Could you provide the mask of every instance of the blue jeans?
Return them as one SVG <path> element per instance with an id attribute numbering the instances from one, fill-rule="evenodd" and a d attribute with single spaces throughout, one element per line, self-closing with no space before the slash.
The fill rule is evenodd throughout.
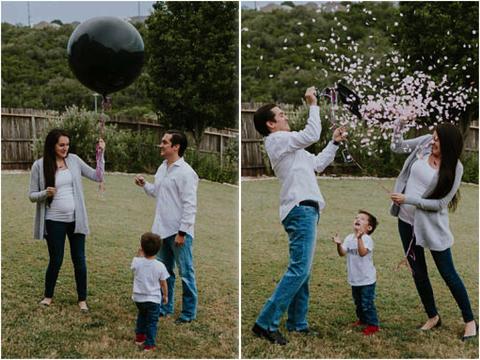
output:
<path id="1" fill-rule="evenodd" d="M 187 234 L 185 236 L 185 242 L 183 246 L 179 247 L 175 246 L 175 235 L 169 237 L 164 239 L 162 247 L 157 255 L 157 259 L 163 263 L 168 271 L 170 276 L 167 280 L 168 290 L 168 302 L 166 305 L 162 304 L 160 310 L 163 315 L 170 314 L 174 312 L 175 264 L 178 266 L 180 275 L 182 282 L 182 311 L 179 318 L 188 321 L 196 319 L 196 313 L 198 297 L 193 261 L 192 246 L 193 240 L 191 236 Z"/>
<path id="2" fill-rule="evenodd" d="M 147 346 L 154 346 L 156 338 L 157 332 L 157 324 L 159 319 L 160 313 L 160 304 L 152 302 L 135 302 L 138 310 L 136 325 L 136 334 L 146 334 L 146 339 L 144 345 Z"/>
<path id="3" fill-rule="evenodd" d="M 454 266 L 450 248 L 442 251 L 430 251 L 441 276 L 449 288 L 462 313 L 463 321 L 468 322 L 474 320 L 474 316 L 471 307 L 468 294 L 462 281 L 456 271 Z M 431 318 L 438 314 L 435 303 L 433 291 L 428 275 L 427 267 L 425 259 L 424 248 L 420 246 L 417 246 L 414 238 L 412 246 L 415 259 L 410 256 L 407 257 L 413 273 L 414 282 L 428 317 Z M 406 253 L 413 236 L 413 226 L 398 219 L 398 227 L 404 250 Z"/>
<path id="4" fill-rule="evenodd" d="M 78 301 L 82 301 L 86 300 L 87 294 L 87 271 L 85 253 L 85 234 L 74 233 L 75 226 L 75 222 L 68 223 L 48 220 L 45 222 L 47 233 L 46 238 L 49 254 L 49 262 L 46 273 L 45 282 L 45 288 L 44 297 L 53 298 L 55 287 L 64 256 L 65 239 L 68 235 L 71 257 L 73 263 L 77 290 Z"/>
<path id="5" fill-rule="evenodd" d="M 288 309 L 288 317 L 286 325 L 287 329 L 291 331 L 299 331 L 308 328 L 307 315 L 308 311 L 309 291 L 309 281 L 310 275 L 316 243 L 316 228 L 319 218 L 319 213 L 315 208 L 308 206 L 295 206 L 283 221 L 283 225 L 289 237 L 289 252 L 290 258 L 287 270 L 278 284 L 271 297 L 267 300 L 256 321 L 258 325 L 266 330 L 273 331 L 278 331 L 280 320 L 284 312 Z"/>
<path id="6" fill-rule="evenodd" d="M 375 305 L 374 301 L 375 297 L 375 291 L 376 283 L 371 284 L 363 286 L 352 286 L 352 294 L 354 302 L 356 306 L 356 314 L 358 319 L 364 324 L 378 326 L 379 324 Z"/>

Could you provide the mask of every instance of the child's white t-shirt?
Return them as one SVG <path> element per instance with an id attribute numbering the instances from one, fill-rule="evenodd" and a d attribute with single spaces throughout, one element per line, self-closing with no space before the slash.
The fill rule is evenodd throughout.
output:
<path id="1" fill-rule="evenodd" d="M 354 234 L 349 234 L 344 240 L 342 246 L 347 252 L 347 263 L 348 283 L 352 286 L 361 286 L 370 285 L 376 282 L 376 270 L 373 263 L 373 239 L 367 234 L 362 235 L 362 239 L 364 243 L 365 248 L 368 249 L 368 253 L 363 257 L 358 254 L 358 241 Z"/>
<path id="2" fill-rule="evenodd" d="M 160 284 L 160 280 L 165 280 L 170 276 L 164 264 L 156 259 L 147 259 L 144 257 L 134 257 L 132 261 L 131 268 L 134 273 L 133 293 L 132 298 L 134 302 L 152 302 L 162 304 L 162 296 Z"/>

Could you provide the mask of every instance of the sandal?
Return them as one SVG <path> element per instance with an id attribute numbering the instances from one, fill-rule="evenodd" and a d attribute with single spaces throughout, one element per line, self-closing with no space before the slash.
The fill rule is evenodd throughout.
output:
<path id="1" fill-rule="evenodd" d="M 39 303 L 39 305 L 46 307 L 49 307 L 51 305 L 52 301 L 52 299 L 47 300 L 47 298 L 42 299 Z"/>
<path id="2" fill-rule="evenodd" d="M 78 302 L 78 304 L 79 307 L 81 312 L 88 312 L 89 310 L 88 306 L 87 305 L 86 301 L 82 301 Z"/>

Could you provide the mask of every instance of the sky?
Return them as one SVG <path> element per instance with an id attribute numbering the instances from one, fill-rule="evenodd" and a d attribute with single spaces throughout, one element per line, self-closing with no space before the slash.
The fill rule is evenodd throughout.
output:
<path id="1" fill-rule="evenodd" d="M 277 4 L 279 5 L 285 1 L 242 1 L 241 6 L 243 8 L 245 8 L 252 9 L 256 7 L 257 9 L 265 6 L 271 3 Z M 293 1 L 295 4 L 300 5 L 306 3 L 310 1 Z M 322 3 L 326 1 L 324 1 L 316 1 L 316 3 Z"/>
<path id="2" fill-rule="evenodd" d="M 16 24 L 28 25 L 28 2 L 30 5 L 30 20 L 31 26 L 41 21 L 51 22 L 53 20 L 58 19 L 65 23 L 70 23 L 74 21 L 82 22 L 93 17 L 100 16 L 115 16 L 123 19 L 138 15 L 139 6 L 140 4 L 140 15 L 147 16 L 152 12 L 154 1 L 28 1 L 1 1 L 1 21 Z"/>

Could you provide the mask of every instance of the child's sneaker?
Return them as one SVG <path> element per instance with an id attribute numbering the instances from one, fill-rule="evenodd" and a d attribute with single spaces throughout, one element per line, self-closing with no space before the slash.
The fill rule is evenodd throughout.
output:
<path id="1" fill-rule="evenodd" d="M 144 352 L 148 352 L 153 351 L 157 348 L 153 345 L 145 345 L 143 349 Z"/>
<path id="2" fill-rule="evenodd" d="M 358 320 L 351 324 L 352 327 L 357 327 L 367 325 L 360 320 Z"/>
<path id="3" fill-rule="evenodd" d="M 140 334 L 136 334 L 135 340 L 135 344 L 138 345 L 143 345 L 146 339 L 146 335 L 144 334 L 138 333 Z"/>
<path id="4" fill-rule="evenodd" d="M 362 330 L 363 334 L 367 336 L 372 335 L 380 330 L 379 326 L 369 325 L 364 329 Z"/>

